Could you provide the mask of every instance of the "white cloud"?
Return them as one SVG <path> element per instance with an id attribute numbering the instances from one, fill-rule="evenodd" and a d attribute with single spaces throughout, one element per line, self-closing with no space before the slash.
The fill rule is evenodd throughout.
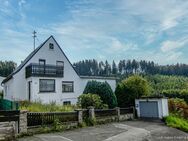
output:
<path id="1" fill-rule="evenodd" d="M 20 0 L 18 3 L 18 4 L 21 8 L 26 2 L 25 0 Z"/>
<path id="2" fill-rule="evenodd" d="M 108 59 L 115 53 L 118 60 L 127 57 L 125 56 L 134 57 L 142 57 L 147 58 L 148 55 L 151 60 L 157 55 L 156 59 L 170 62 L 166 58 L 172 61 L 178 61 L 173 58 L 179 58 L 184 53 L 177 50 L 184 47 L 188 42 L 182 33 L 186 32 L 186 28 L 183 27 L 182 20 L 186 26 L 188 24 L 184 20 L 188 18 L 188 2 L 179 0 L 180 1 L 172 0 L 147 0 L 143 1 L 137 0 L 132 1 L 128 0 L 110 1 L 83 1 L 65 2 L 66 8 L 70 11 L 63 11 L 59 13 L 62 17 L 57 20 L 51 21 L 49 24 L 45 18 L 45 23 L 40 25 L 43 19 L 41 17 L 41 21 L 37 21 L 33 23 L 27 21 L 27 13 L 26 13 L 27 5 L 30 1 L 21 0 L 17 1 L 17 7 L 12 6 L 10 1 L 4 0 L 4 6 L 0 5 L 0 20 L 5 21 L 4 15 L 11 19 L 16 19 L 14 22 L 0 22 L 1 29 L 8 29 L 14 31 L 23 30 L 19 32 L 1 32 L 6 36 L 6 40 L 1 37 L 0 38 L 4 42 L 0 44 L 3 49 L 7 51 L 7 48 L 13 46 L 21 52 L 17 60 L 22 59 L 22 56 L 25 56 L 29 51 L 24 50 L 24 46 L 31 46 L 32 50 L 32 42 L 31 33 L 34 27 L 36 27 L 38 38 L 40 39 L 40 43 L 49 35 L 54 35 L 68 54 L 73 60 L 78 59 L 74 56 L 85 57 L 91 56 L 98 57 L 100 59 L 104 58 Z M 160 52 L 150 55 L 148 52 L 158 47 L 161 41 L 166 40 L 161 45 Z M 89 52 L 84 56 L 75 54 L 81 52 Z M 173 40 L 177 35 L 180 40 Z M 12 39 L 11 43 L 7 42 L 8 39 Z M 35 10 L 41 6 L 36 5 Z M 25 36 L 19 36 L 21 32 Z M 169 35 L 170 31 L 175 33 Z M 28 12 L 32 12 L 32 7 Z M 30 16 L 30 21 L 34 17 Z M 139 49 L 140 50 L 136 52 L 135 49 Z M 69 16 L 65 16 L 66 12 Z M 175 31 L 178 30 L 178 35 Z M 15 33 L 15 36 L 10 35 Z M 34 15 L 36 18 L 38 15 Z M 6 26 L 2 26 L 3 23 Z M 140 54 L 136 55 L 137 52 Z"/>
<path id="3" fill-rule="evenodd" d="M 111 47 L 107 49 L 107 52 L 114 53 L 121 53 L 128 50 L 134 50 L 138 49 L 138 48 L 137 44 L 131 43 L 132 42 L 123 43 L 119 40 L 115 38 L 112 38 L 112 40 L 110 44 L 112 45 L 108 45 Z"/>
<path id="4" fill-rule="evenodd" d="M 176 49 L 184 47 L 184 45 L 188 43 L 188 38 L 186 39 L 182 39 L 174 41 L 168 40 L 161 43 L 161 51 L 163 52 L 167 52 L 172 51 Z"/>

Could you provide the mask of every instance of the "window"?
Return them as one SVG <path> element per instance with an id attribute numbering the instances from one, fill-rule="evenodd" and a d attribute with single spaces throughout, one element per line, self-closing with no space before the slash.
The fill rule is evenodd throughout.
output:
<path id="1" fill-rule="evenodd" d="M 43 59 L 39 59 L 39 65 L 40 65 L 44 66 L 46 63 L 47 62 Z"/>
<path id="2" fill-rule="evenodd" d="M 56 65 L 59 66 L 64 67 L 64 62 L 62 61 L 56 61 Z"/>
<path id="3" fill-rule="evenodd" d="M 43 59 L 39 59 L 39 64 L 38 73 L 40 74 L 44 74 L 45 72 L 45 67 L 46 61 Z"/>
<path id="4" fill-rule="evenodd" d="M 64 100 L 63 105 L 71 105 L 71 101 L 65 101 Z"/>
<path id="5" fill-rule="evenodd" d="M 39 82 L 39 91 L 42 92 L 55 92 L 55 80 L 53 79 L 40 79 Z"/>
<path id="6" fill-rule="evenodd" d="M 62 84 L 62 92 L 73 92 L 74 90 L 73 82 L 71 81 L 63 81 Z"/>
<path id="7" fill-rule="evenodd" d="M 54 44 L 53 43 L 49 43 L 49 49 L 53 50 L 54 48 Z"/>

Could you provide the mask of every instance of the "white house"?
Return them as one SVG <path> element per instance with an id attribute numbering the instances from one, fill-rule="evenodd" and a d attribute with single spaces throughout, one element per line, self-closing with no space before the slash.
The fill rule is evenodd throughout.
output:
<path id="1" fill-rule="evenodd" d="M 4 98 L 6 99 L 18 101 L 20 100 L 39 101 L 39 100 L 44 103 L 48 103 L 54 101 L 60 104 L 69 104 L 67 103 L 75 104 L 77 101 L 77 97 L 82 94 L 87 82 L 90 80 L 94 80 L 103 82 L 106 81 L 108 82 L 114 92 L 116 85 L 116 79 L 108 77 L 83 76 L 79 76 L 59 45 L 52 35 L 50 37 L 31 53 L 16 69 L 16 70 L 5 79 L 4 79 L 2 83 L 4 87 Z"/>
<path id="2" fill-rule="evenodd" d="M 6 78 L 4 77 L 0 76 L 0 83 L 1 85 L 2 81 Z M 3 87 L 0 85 L 0 93 L 4 92 L 3 91 Z"/>

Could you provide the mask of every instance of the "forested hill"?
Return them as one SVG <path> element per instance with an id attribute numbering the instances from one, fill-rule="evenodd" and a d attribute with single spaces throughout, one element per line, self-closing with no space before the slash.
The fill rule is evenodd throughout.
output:
<path id="1" fill-rule="evenodd" d="M 13 71 L 16 67 L 16 63 L 12 61 L 0 61 L 0 76 L 5 77 L 7 77 L 10 73 L 14 72 Z"/>
<path id="2" fill-rule="evenodd" d="M 86 75 L 88 76 L 92 75 L 99 76 L 114 76 L 118 75 L 141 74 L 149 74 L 153 75 L 153 74 L 172 75 L 177 75 L 188 76 L 188 65 L 186 64 L 180 64 L 178 63 L 174 65 L 159 65 L 155 63 L 152 61 L 144 61 L 146 60 L 137 61 L 133 59 L 134 60 L 121 60 L 117 63 L 114 62 L 110 63 L 108 61 L 102 62 L 104 61 L 96 62 L 98 61 L 94 59 L 92 60 L 84 60 L 74 63 L 73 65 L 78 73 L 78 74 L 82 75 Z"/>
<path id="3" fill-rule="evenodd" d="M 120 75 L 139 74 L 149 74 L 154 75 L 152 74 L 172 75 L 177 75 L 188 76 L 188 65 L 186 64 L 166 65 L 159 65 L 155 63 L 152 61 L 144 61 L 146 60 L 137 61 L 133 59 L 134 60 L 120 60 L 118 63 L 105 61 L 105 62 L 102 61 L 98 62 L 97 60 L 93 59 L 91 60 L 84 60 L 74 63 L 73 64 L 74 67 L 78 73 L 78 74 L 82 75 L 86 75 L 88 76 L 92 75 L 99 76 L 115 76 Z M 0 61 L 0 76 L 4 76 L 5 77 L 9 75 L 16 67 L 16 63 L 12 61 Z"/>

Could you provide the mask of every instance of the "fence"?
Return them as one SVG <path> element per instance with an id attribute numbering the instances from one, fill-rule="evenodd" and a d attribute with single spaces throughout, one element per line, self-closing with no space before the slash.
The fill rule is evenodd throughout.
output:
<path id="1" fill-rule="evenodd" d="M 16 102 L 15 102 L 8 100 L 4 99 L 0 99 L 0 110 L 18 110 L 19 108 L 19 104 Z"/>
<path id="2" fill-rule="evenodd" d="M 57 112 L 41 113 L 28 113 L 27 116 L 27 126 L 33 126 L 44 125 L 48 125 L 53 124 L 55 120 L 57 120 L 61 122 L 74 122 L 78 121 L 78 115 L 76 111 L 74 112 Z"/>
<path id="3" fill-rule="evenodd" d="M 117 117 L 122 115 L 133 114 L 134 112 L 133 107 L 129 107 L 131 108 L 124 108 L 106 109 L 84 109 L 72 112 L 50 112 L 46 113 L 32 112 L 27 113 L 27 126 L 29 127 L 33 126 L 48 125 L 53 124 L 56 119 L 59 121 L 64 123 L 69 122 L 79 122 L 79 119 L 82 123 L 82 121 L 89 117 L 99 119 L 104 119 L 108 117 Z M 81 115 L 80 113 L 81 111 Z M 119 117 L 118 119 L 120 119 Z M 93 116 L 95 117 L 92 117 Z"/>
<path id="4" fill-rule="evenodd" d="M 134 108 L 132 107 L 128 108 L 120 108 L 120 115 L 123 114 L 127 114 L 134 113 Z"/>
<path id="5" fill-rule="evenodd" d="M 97 109 L 93 112 L 95 112 L 95 117 L 97 118 L 101 118 L 110 116 L 114 116 L 117 115 L 116 109 Z"/>
<path id="6" fill-rule="evenodd" d="M 19 110 L 13 110 L 11 111 L 0 111 L 0 122 L 7 122 L 16 121 L 18 124 L 17 123 L 18 126 L 15 128 L 17 128 L 16 131 L 19 132 L 19 118 L 20 112 Z"/>

